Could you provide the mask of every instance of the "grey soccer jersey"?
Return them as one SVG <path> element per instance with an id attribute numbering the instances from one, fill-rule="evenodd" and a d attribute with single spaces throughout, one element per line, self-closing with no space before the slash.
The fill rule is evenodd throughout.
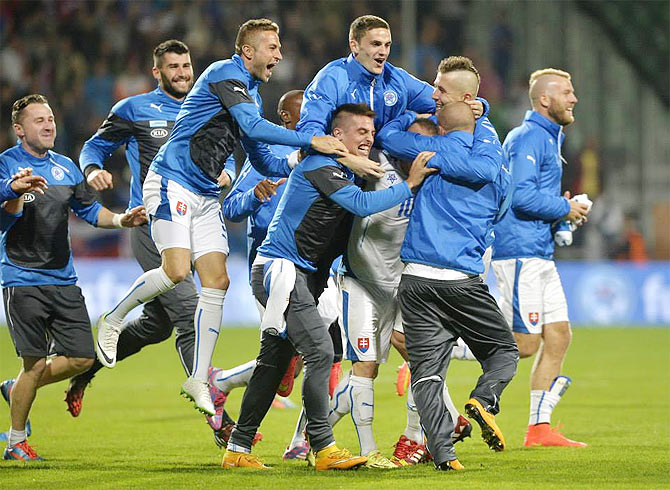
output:
<path id="1" fill-rule="evenodd" d="M 413 204 L 413 196 L 393 208 L 362 218 L 358 217 L 354 219 L 347 250 L 347 272 L 362 282 L 371 282 L 383 287 L 397 287 L 402 273 L 403 267 L 399 254 L 404 238 Z M 379 180 L 366 182 L 364 190 L 370 191 L 382 190 L 402 182 L 407 178 L 397 161 L 384 152 L 374 150 L 369 157 L 373 160 L 378 161 L 386 171 L 385 175 Z"/>

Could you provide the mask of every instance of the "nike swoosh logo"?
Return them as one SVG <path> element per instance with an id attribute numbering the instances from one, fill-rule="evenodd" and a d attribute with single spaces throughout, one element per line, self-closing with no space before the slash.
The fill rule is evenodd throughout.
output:
<path id="1" fill-rule="evenodd" d="M 113 361 L 114 360 L 108 357 L 107 356 L 104 351 L 101 347 L 99 343 L 100 342 L 97 342 L 98 350 L 99 352 L 105 360 L 107 362 L 108 362 L 110 365 Z"/>

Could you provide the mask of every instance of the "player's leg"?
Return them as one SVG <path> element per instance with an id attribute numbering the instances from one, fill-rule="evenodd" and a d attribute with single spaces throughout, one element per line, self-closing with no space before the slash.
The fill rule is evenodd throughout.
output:
<path id="1" fill-rule="evenodd" d="M 495 422 L 495 416 L 499 411 L 499 403 L 502 392 L 515 374 L 519 356 L 514 338 L 497 304 L 480 278 L 475 278 L 450 282 L 444 293 L 446 300 L 449 304 L 450 328 L 463 339 L 476 356 L 482 367 L 483 373 L 480 377 L 466 405 L 466 413 L 480 425 L 483 439 L 493 450 L 500 451 L 506 447 L 504 437 Z"/>
<path id="2" fill-rule="evenodd" d="M 264 332 L 261 337 L 261 345 L 256 367 L 253 373 L 243 397 L 238 423 L 232 433 L 222 463 L 223 468 L 244 467 L 250 467 L 260 469 L 266 468 L 258 459 L 250 454 L 254 435 L 270 407 L 277 388 L 291 357 L 295 352 L 290 342 L 278 336 L 274 336 Z M 262 309 L 267 302 L 268 296 L 263 284 L 263 265 L 252 266 L 251 284 L 253 293 Z"/>
<path id="3" fill-rule="evenodd" d="M 403 276 L 400 283 L 398 296 L 402 312 L 403 325 L 412 374 L 411 388 L 426 436 L 428 448 L 433 456 L 437 468 L 446 469 L 457 469 L 462 468 L 456 457 L 451 439 L 453 424 L 442 399 L 443 393 L 444 376 L 450 360 L 450 350 L 457 337 L 443 326 L 447 319 L 441 311 L 440 293 L 436 290 L 434 282 L 425 281 L 409 276 Z"/>
<path id="4" fill-rule="evenodd" d="M 541 320 L 544 324 L 542 328 L 542 341 L 531 374 L 530 411 L 529 424 L 524 442 L 525 446 L 565 446 L 582 447 L 586 444 L 568 439 L 557 430 L 550 429 L 551 415 L 554 409 L 571 383 L 571 379 L 561 375 L 562 366 L 572 335 L 568 319 L 567 306 L 561 283 L 553 261 L 542 261 L 543 300 L 543 313 Z"/>
<path id="5" fill-rule="evenodd" d="M 209 415 L 215 415 L 215 410 L 209 393 L 208 376 L 212 357 L 220 331 L 224 300 L 229 284 L 226 264 L 228 252 L 227 234 L 218 200 L 212 197 L 199 196 L 191 220 L 191 240 L 194 264 L 202 286 L 199 300 L 196 307 L 194 319 L 195 335 L 195 348 L 192 372 L 182 386 L 182 394 L 193 400 L 197 409 Z"/>

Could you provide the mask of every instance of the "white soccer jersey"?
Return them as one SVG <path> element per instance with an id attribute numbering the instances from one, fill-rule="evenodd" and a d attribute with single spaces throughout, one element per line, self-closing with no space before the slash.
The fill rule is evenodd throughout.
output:
<path id="1" fill-rule="evenodd" d="M 397 287 L 401 277 L 403 265 L 400 259 L 400 251 L 405 235 L 413 203 L 413 197 L 392 208 L 363 218 L 355 217 L 347 249 L 348 265 L 353 276 L 364 282 L 370 282 L 382 287 Z M 386 171 L 385 175 L 380 179 L 367 182 L 364 191 L 373 191 L 385 189 L 404 181 L 406 177 L 397 165 L 393 164 L 386 153 L 374 150 L 369 157 L 373 160 L 378 161 Z"/>

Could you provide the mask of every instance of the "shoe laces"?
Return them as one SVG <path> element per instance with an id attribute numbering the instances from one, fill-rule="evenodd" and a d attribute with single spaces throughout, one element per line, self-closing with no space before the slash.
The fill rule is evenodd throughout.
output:
<path id="1" fill-rule="evenodd" d="M 408 455 L 413 446 L 409 439 L 400 439 L 394 446 L 395 450 L 393 455 L 400 459 L 405 459 Z"/>
<path id="2" fill-rule="evenodd" d="M 120 332 L 118 328 L 108 323 L 105 329 L 105 334 L 102 339 L 103 347 L 106 349 L 113 348 L 117 347 L 118 339 Z"/>
<path id="3" fill-rule="evenodd" d="M 328 457 L 334 459 L 341 459 L 350 458 L 352 457 L 352 453 L 348 450 L 345 448 L 338 448 L 338 450 L 334 451 L 327 456 Z"/>
<path id="4" fill-rule="evenodd" d="M 38 458 L 38 456 L 34 449 L 26 442 L 28 441 L 23 441 L 19 443 L 14 446 L 17 447 L 24 451 L 29 457 L 34 458 Z"/>

